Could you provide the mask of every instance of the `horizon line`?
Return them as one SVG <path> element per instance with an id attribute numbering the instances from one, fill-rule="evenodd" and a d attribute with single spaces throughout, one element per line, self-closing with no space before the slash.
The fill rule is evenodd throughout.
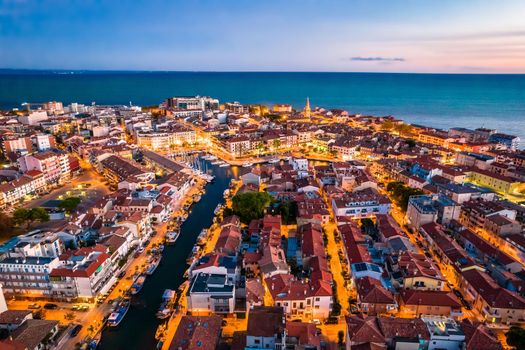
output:
<path id="1" fill-rule="evenodd" d="M 11 71 L 40 72 L 95 72 L 101 72 L 116 73 L 120 72 L 125 73 L 314 73 L 351 74 L 401 74 L 424 75 L 430 74 L 435 75 L 525 75 L 525 72 L 517 73 L 495 72 L 409 72 L 411 71 L 403 72 L 363 71 L 325 71 L 321 70 L 317 71 L 311 70 L 236 70 L 177 70 L 145 69 L 89 69 L 43 68 L 0 68 L 0 72 Z"/>

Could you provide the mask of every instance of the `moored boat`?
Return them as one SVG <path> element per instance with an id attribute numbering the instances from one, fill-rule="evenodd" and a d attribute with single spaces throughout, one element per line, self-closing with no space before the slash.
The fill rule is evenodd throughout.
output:
<path id="1" fill-rule="evenodd" d="M 176 295 L 176 291 L 168 289 L 166 289 L 163 294 L 162 299 L 162 301 L 158 311 L 156 314 L 157 318 L 162 319 L 164 319 L 169 318 L 173 310 L 173 302 Z"/>
<path id="2" fill-rule="evenodd" d="M 179 235 L 179 232 L 177 231 L 172 231 L 167 233 L 165 238 L 166 240 L 166 244 L 170 245 L 175 243 Z"/>
<path id="3" fill-rule="evenodd" d="M 131 287 L 131 289 L 130 291 L 132 295 L 134 295 L 138 294 L 141 290 L 145 282 L 146 278 L 147 277 L 143 274 L 140 274 L 135 280 Z"/>
<path id="4" fill-rule="evenodd" d="M 146 274 L 148 275 L 152 275 L 155 271 L 160 263 L 161 259 L 161 255 L 157 255 L 149 264 L 146 268 Z"/>
<path id="5" fill-rule="evenodd" d="M 115 327 L 118 326 L 128 311 L 129 309 L 130 303 L 129 299 L 122 299 L 124 300 L 120 301 L 114 310 L 110 315 L 107 321 L 107 325 L 111 327 Z"/>

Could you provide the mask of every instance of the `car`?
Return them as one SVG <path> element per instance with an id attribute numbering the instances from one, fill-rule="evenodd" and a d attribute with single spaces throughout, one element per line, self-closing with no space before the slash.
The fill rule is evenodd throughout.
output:
<path id="1" fill-rule="evenodd" d="M 44 309 L 53 310 L 58 309 L 59 306 L 56 304 L 51 303 L 47 303 L 44 305 Z"/>
<path id="2" fill-rule="evenodd" d="M 125 277 L 126 273 L 126 271 L 122 271 L 118 274 L 117 278 L 121 279 L 121 278 Z"/>
<path id="3" fill-rule="evenodd" d="M 75 304 L 74 306 L 73 304 L 72 310 L 76 311 L 80 310 L 80 305 Z"/>
<path id="4" fill-rule="evenodd" d="M 89 310 L 89 306 L 85 305 L 81 305 L 79 309 L 79 311 L 87 311 Z"/>
<path id="5" fill-rule="evenodd" d="M 73 337 L 75 337 L 79 333 L 82 328 L 82 325 L 78 324 L 70 331 L 70 336 Z"/>
<path id="6" fill-rule="evenodd" d="M 33 303 L 28 305 L 28 309 L 38 309 L 42 307 L 40 305 L 36 303 Z"/>

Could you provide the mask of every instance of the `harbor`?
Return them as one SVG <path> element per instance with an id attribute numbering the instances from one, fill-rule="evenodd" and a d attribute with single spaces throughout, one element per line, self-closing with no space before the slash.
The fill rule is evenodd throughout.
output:
<path id="1" fill-rule="evenodd" d="M 187 219 L 182 222 L 179 227 L 169 232 L 167 238 L 171 236 L 171 241 L 167 241 L 162 253 L 162 261 L 155 269 L 154 274 L 148 275 L 140 289 L 137 296 L 131 296 L 129 309 L 117 327 L 105 327 L 98 349 L 154 349 L 157 345 L 156 335 L 157 329 L 163 322 L 164 314 L 168 312 L 163 306 L 166 302 L 166 289 L 177 291 L 185 279 L 184 275 L 189 266 L 187 259 L 193 255 L 195 244 L 202 232 L 213 224 L 214 211 L 224 200 L 224 191 L 229 188 L 230 180 L 236 177 L 235 167 L 221 167 L 220 164 L 212 165 L 210 160 L 198 158 L 191 164 L 206 170 L 206 174 L 215 178 L 206 185 L 199 201 L 190 206 Z"/>

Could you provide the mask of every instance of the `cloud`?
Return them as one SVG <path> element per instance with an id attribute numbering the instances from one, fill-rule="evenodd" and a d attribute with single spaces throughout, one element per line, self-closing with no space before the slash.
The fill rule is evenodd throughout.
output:
<path id="1" fill-rule="evenodd" d="M 358 56 L 356 57 L 350 57 L 349 60 L 352 61 L 373 62 L 404 62 L 406 58 L 398 57 L 364 57 Z"/>

